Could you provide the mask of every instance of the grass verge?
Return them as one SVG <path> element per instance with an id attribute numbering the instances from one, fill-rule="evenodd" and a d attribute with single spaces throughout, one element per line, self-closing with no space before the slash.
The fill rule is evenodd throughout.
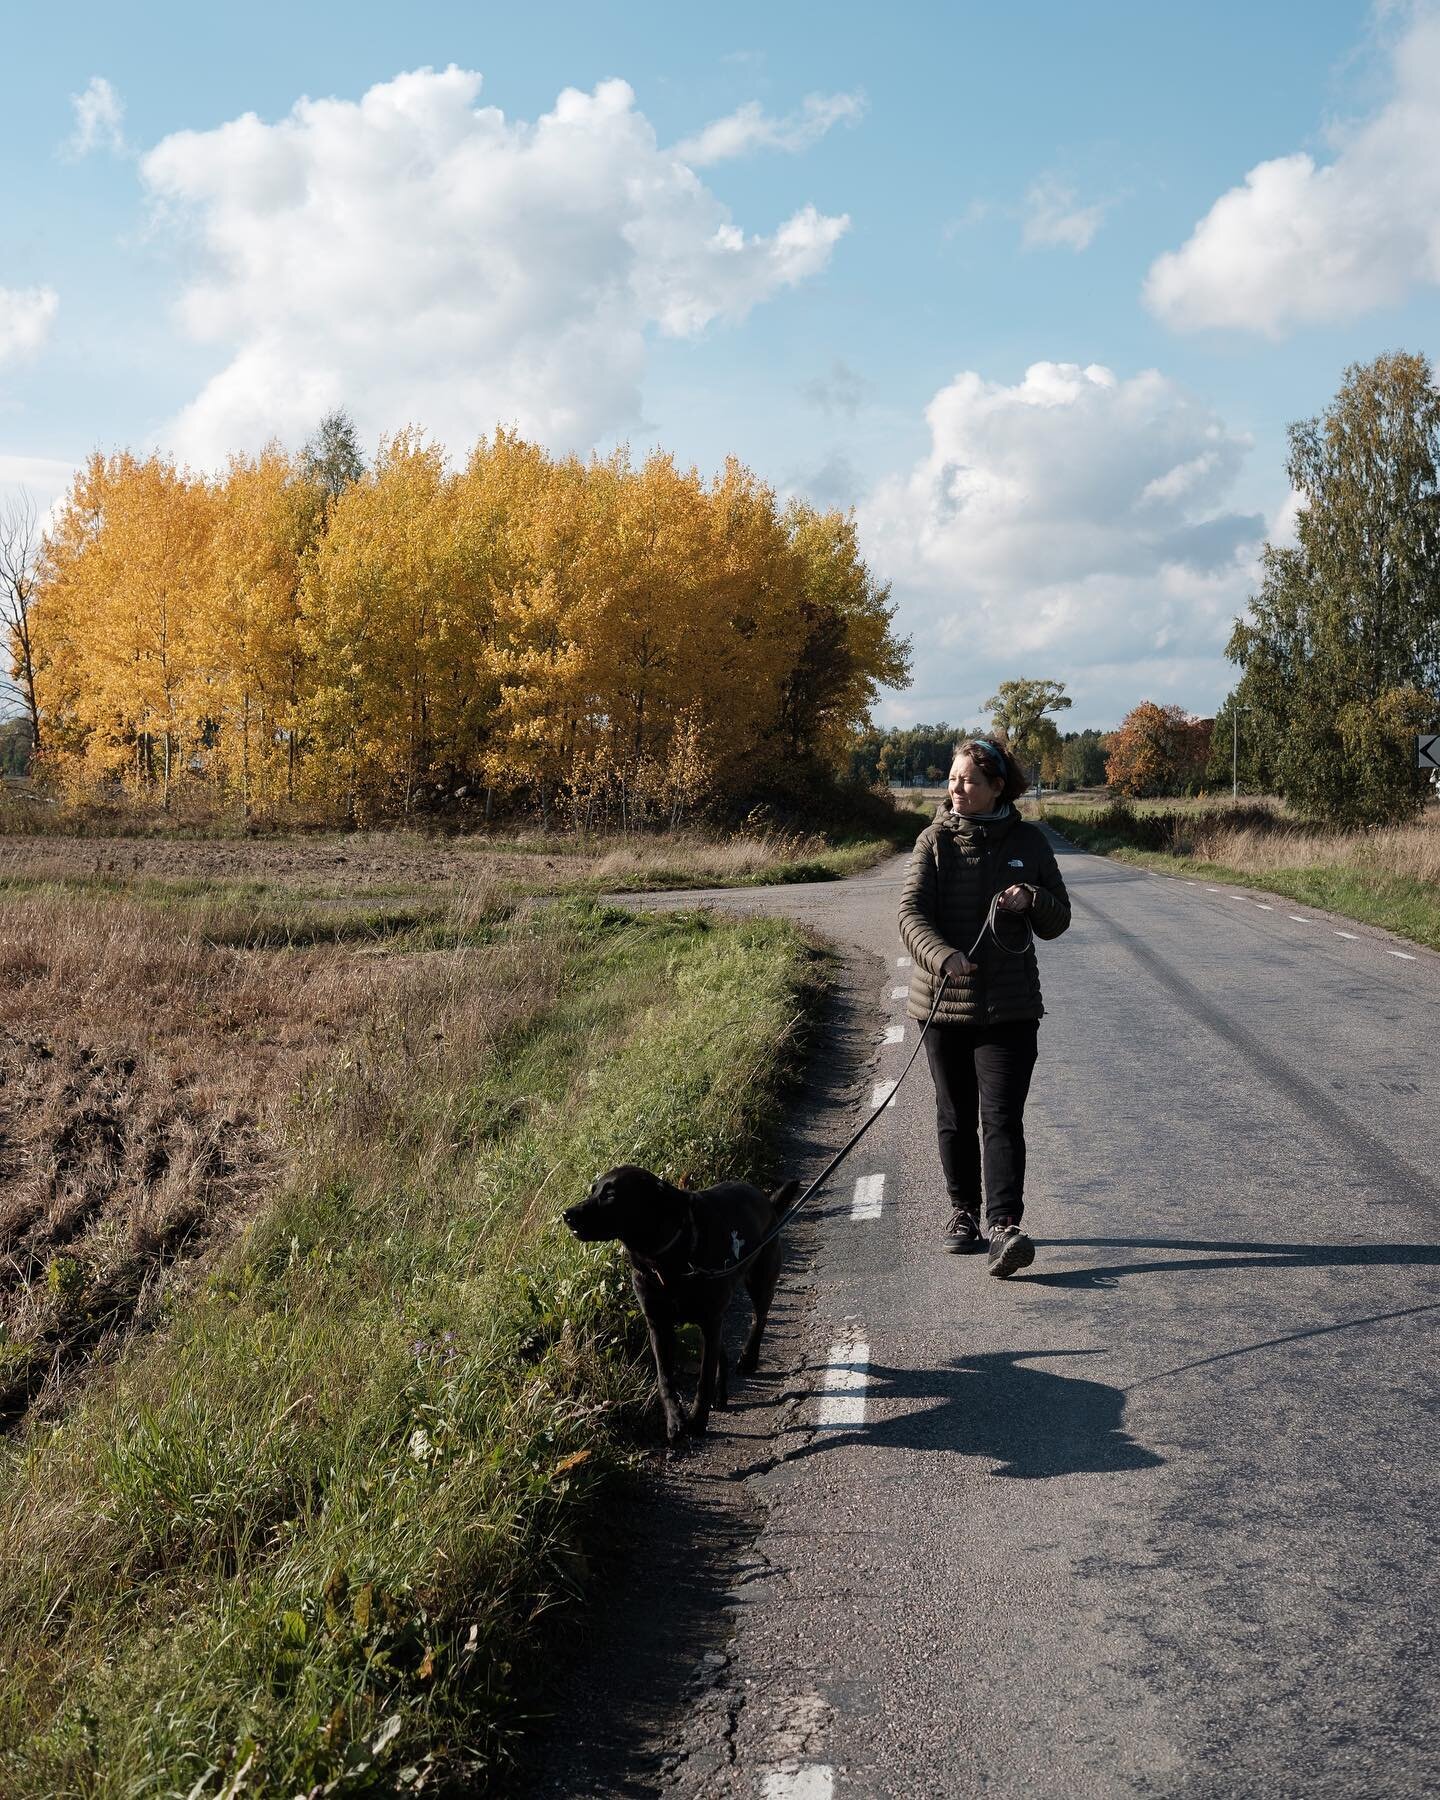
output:
<path id="1" fill-rule="evenodd" d="M 34 1420 L 0 1447 L 0 1792 L 23 1797 L 401 1792 L 483 1780 L 501 1764 L 539 1623 L 582 1583 L 578 1524 L 588 1495 L 627 1456 L 651 1386 L 616 1254 L 574 1244 L 555 1219 L 601 1167 L 634 1159 L 673 1177 L 756 1174 L 813 991 L 813 955 L 792 928 L 773 920 L 720 925 L 701 915 L 631 916 L 571 901 L 545 910 L 427 927 L 425 982 L 393 985 L 353 1037 L 290 1097 L 284 1185 L 201 1281 L 173 1288 L 155 1328 L 91 1374 L 56 1420 Z"/>
<path id="2" fill-rule="evenodd" d="M 1399 861 L 1382 833 L 1336 840 L 1281 827 L 1284 849 L 1253 847 L 1268 836 L 1255 808 L 1242 823 L 1224 823 L 1215 831 L 1195 830 L 1193 823 L 1156 811 L 1138 815 L 1125 807 L 1113 806 L 1103 809 L 1050 809 L 1042 815 L 1055 829 L 1083 849 L 1165 873 L 1270 892 L 1311 907 L 1374 926 L 1440 951 L 1440 885 L 1426 876 L 1384 866 L 1385 860 Z M 1232 860 L 1218 860 L 1212 852 L 1228 844 L 1242 851 Z M 1428 840 L 1436 834 L 1434 825 L 1413 828 Z M 1421 853 L 1420 868 L 1431 852 L 1427 841 Z"/>

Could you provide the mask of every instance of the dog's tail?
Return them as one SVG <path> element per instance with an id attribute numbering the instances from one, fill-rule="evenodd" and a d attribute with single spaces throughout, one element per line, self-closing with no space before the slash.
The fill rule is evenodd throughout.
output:
<path id="1" fill-rule="evenodd" d="M 792 1179 L 773 1191 L 770 1198 L 779 1220 L 783 1221 L 792 1209 L 802 1186 L 798 1179 Z"/>

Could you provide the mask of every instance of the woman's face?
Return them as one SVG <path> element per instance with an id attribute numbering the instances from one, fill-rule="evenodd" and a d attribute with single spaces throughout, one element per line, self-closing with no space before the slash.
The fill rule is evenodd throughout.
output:
<path id="1" fill-rule="evenodd" d="M 948 782 L 948 789 L 954 811 L 963 816 L 974 816 L 995 810 L 1003 790 L 1004 781 L 990 778 L 969 755 L 957 758 L 952 766 Z"/>

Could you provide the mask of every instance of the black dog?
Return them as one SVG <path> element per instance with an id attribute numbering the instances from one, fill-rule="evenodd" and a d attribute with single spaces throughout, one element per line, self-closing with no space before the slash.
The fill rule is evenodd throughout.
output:
<path id="1" fill-rule="evenodd" d="M 777 1236 L 756 1253 L 755 1248 L 787 1213 L 800 1184 L 791 1180 L 769 1197 L 746 1182 L 724 1182 L 691 1194 L 635 1166 L 621 1165 L 596 1178 L 586 1199 L 563 1213 L 567 1225 L 582 1242 L 619 1240 L 631 1256 L 633 1285 L 649 1330 L 668 1441 L 673 1443 L 685 1432 L 688 1420 L 675 1391 L 675 1326 L 681 1322 L 699 1325 L 703 1342 L 701 1375 L 688 1429 L 697 1434 L 705 1432 L 712 1403 L 723 1409 L 728 1404 L 728 1361 L 722 1340 L 722 1318 L 732 1291 L 743 1280 L 754 1308 L 755 1319 L 737 1367 L 744 1373 L 754 1372 L 780 1266 L 782 1249 Z"/>

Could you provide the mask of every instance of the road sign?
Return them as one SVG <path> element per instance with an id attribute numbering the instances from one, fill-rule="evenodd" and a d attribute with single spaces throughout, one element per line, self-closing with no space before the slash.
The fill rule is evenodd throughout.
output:
<path id="1" fill-rule="evenodd" d="M 1417 767 L 1423 770 L 1440 771 L 1440 734 L 1435 735 L 1420 735 L 1417 739 Z"/>

